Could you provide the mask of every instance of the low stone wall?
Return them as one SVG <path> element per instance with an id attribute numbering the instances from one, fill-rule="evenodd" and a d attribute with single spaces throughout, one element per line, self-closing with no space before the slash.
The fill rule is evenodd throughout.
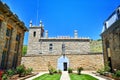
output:
<path id="1" fill-rule="evenodd" d="M 89 53 L 91 54 L 66 54 L 66 56 L 69 60 L 69 67 L 74 69 L 75 71 L 78 66 L 79 68 L 79 66 L 84 68 L 84 70 L 95 70 L 100 69 L 102 68 L 104 64 L 103 63 L 103 54 L 97 53 L 93 53 L 95 54 Z M 57 69 L 57 64 L 58 58 L 62 56 L 63 55 L 58 54 L 60 55 L 51 54 L 47 54 L 49 55 L 29 55 L 22 57 L 22 61 L 21 64 L 23 64 L 27 67 L 32 67 L 34 71 L 47 71 L 48 69 L 48 64 L 50 61 L 50 63 L 53 67 Z"/>

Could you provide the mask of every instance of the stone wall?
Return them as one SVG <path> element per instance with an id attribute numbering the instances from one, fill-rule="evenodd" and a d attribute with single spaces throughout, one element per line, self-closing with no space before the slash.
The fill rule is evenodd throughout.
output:
<path id="1" fill-rule="evenodd" d="M 80 66 L 84 68 L 84 70 L 95 70 L 103 68 L 103 55 L 98 53 L 96 54 L 66 54 L 66 56 L 69 60 L 69 67 L 74 69 L 75 71 L 76 69 L 76 68 Z M 23 64 L 27 67 L 32 67 L 34 71 L 47 71 L 48 69 L 48 63 L 50 62 L 53 67 L 56 68 L 57 68 L 57 64 L 58 58 L 59 58 L 63 55 L 48 54 L 50 55 L 29 55 L 22 57 L 22 61 L 21 64 Z"/>
<path id="2" fill-rule="evenodd" d="M 104 58 L 105 64 L 109 62 L 109 66 L 113 69 L 111 70 L 118 69 L 120 70 L 120 20 L 118 20 L 113 24 L 105 31 L 101 34 L 103 43 L 103 48 Z"/>
<path id="3" fill-rule="evenodd" d="M 17 15 L 12 13 L 12 12 L 8 7 L 8 6 L 0 1 L 0 69 L 5 69 L 14 68 L 18 65 L 20 65 L 21 61 L 22 54 L 20 53 L 22 53 L 22 49 L 24 36 L 25 31 L 27 31 L 27 29 L 22 21 L 20 20 L 19 19 Z M 20 35 L 19 38 L 18 42 L 17 39 L 16 41 L 18 33 Z"/>
<path id="4" fill-rule="evenodd" d="M 39 54 L 41 52 L 44 54 L 50 53 L 51 54 L 61 54 L 62 52 L 62 45 L 64 42 L 65 46 L 65 50 L 66 54 L 75 53 L 84 53 L 82 52 L 87 53 L 90 51 L 90 44 L 89 40 L 74 39 L 61 39 L 63 40 L 59 39 L 42 39 L 42 43 L 38 42 L 33 42 L 35 41 L 30 42 L 29 41 L 29 45 L 28 49 L 27 54 L 34 54 L 32 53 L 37 54 Z M 50 44 L 52 44 L 53 45 L 52 50 L 52 51 L 49 50 Z M 30 41 L 32 39 L 28 40 Z"/>

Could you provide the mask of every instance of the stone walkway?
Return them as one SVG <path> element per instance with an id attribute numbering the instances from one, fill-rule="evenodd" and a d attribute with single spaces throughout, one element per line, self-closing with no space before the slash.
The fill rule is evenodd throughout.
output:
<path id="1" fill-rule="evenodd" d="M 70 78 L 68 72 L 69 71 L 62 71 L 62 74 L 60 80 L 70 80 Z"/>

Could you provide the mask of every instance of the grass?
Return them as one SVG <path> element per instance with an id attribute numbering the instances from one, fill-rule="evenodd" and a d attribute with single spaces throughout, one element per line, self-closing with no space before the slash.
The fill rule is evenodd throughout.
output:
<path id="1" fill-rule="evenodd" d="M 99 80 L 87 74 L 83 74 L 79 75 L 74 73 L 71 73 L 70 75 L 69 73 L 71 80 Z"/>
<path id="2" fill-rule="evenodd" d="M 60 80 L 61 74 L 55 74 L 51 75 L 47 74 L 44 74 L 32 80 Z"/>
<path id="3" fill-rule="evenodd" d="M 90 42 L 90 51 L 93 52 L 103 52 L 102 49 L 102 40 L 94 40 Z"/>
<path id="4" fill-rule="evenodd" d="M 27 45 L 24 45 L 22 51 L 22 55 L 24 56 L 27 52 Z"/>

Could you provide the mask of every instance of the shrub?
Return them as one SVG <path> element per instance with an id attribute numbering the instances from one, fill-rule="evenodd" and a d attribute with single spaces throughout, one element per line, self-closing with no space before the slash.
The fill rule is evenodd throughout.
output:
<path id="1" fill-rule="evenodd" d="M 52 67 L 50 62 L 48 62 L 48 70 L 50 75 L 53 75 L 54 71 L 54 68 Z"/>
<path id="2" fill-rule="evenodd" d="M 109 63 L 108 61 L 105 65 L 104 70 L 106 72 L 110 72 L 111 69 L 109 65 Z"/>
<path id="3" fill-rule="evenodd" d="M 59 72 L 55 69 L 54 68 L 53 73 L 57 73 Z"/>
<path id="4" fill-rule="evenodd" d="M 60 73 L 61 75 L 62 72 L 59 68 L 58 73 Z"/>
<path id="5" fill-rule="evenodd" d="M 82 70 L 84 69 L 82 67 L 78 67 L 77 70 L 78 75 L 80 75 Z"/>
<path id="6" fill-rule="evenodd" d="M 97 72 L 98 73 L 101 75 L 104 75 L 105 72 L 104 69 L 98 69 Z"/>
<path id="7" fill-rule="evenodd" d="M 2 76 L 2 80 L 8 80 L 7 74 L 3 74 Z"/>
<path id="8" fill-rule="evenodd" d="M 32 68 L 28 68 L 27 70 L 26 68 L 26 74 L 31 74 L 33 70 Z"/>
<path id="9" fill-rule="evenodd" d="M 115 73 L 116 78 L 117 77 L 120 77 L 120 70 L 117 70 Z"/>
<path id="10" fill-rule="evenodd" d="M 68 73 L 72 73 L 73 71 L 73 69 L 72 68 L 68 68 Z"/>
<path id="11" fill-rule="evenodd" d="M 23 65 L 21 65 L 16 68 L 17 72 L 21 78 L 22 74 L 24 77 L 26 73 L 25 68 L 25 66 Z"/>
<path id="12" fill-rule="evenodd" d="M 14 71 L 10 69 L 6 71 L 7 75 L 10 77 L 14 75 Z"/>
<path id="13" fill-rule="evenodd" d="M 53 75 L 54 71 L 54 70 L 51 66 L 48 70 L 50 75 Z"/>

